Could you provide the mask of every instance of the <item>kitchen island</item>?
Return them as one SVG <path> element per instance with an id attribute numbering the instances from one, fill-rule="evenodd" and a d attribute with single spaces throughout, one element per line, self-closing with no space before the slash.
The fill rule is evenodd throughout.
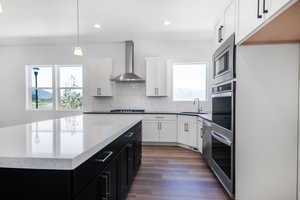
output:
<path id="1" fill-rule="evenodd" d="M 141 163 L 141 130 L 142 126 L 141 122 L 142 118 L 137 116 L 113 115 L 90 115 L 86 114 L 82 115 L 32 123 L 23 125 L 3 128 L 0 129 L 0 185 L 3 197 L 7 197 L 12 200 L 18 199 L 19 200 L 27 199 L 34 200 L 40 199 L 47 200 L 77 200 L 116 199 L 121 200 L 126 199 L 127 194 Z"/>

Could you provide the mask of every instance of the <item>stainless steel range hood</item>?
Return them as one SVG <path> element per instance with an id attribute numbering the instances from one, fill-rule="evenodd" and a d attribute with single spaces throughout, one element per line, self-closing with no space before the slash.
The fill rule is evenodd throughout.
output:
<path id="1" fill-rule="evenodd" d="M 113 78 L 112 81 L 121 82 L 144 82 L 146 81 L 134 73 L 134 45 L 133 41 L 125 41 L 125 52 L 126 56 L 125 61 L 126 59 L 126 64 L 125 73 L 117 76 L 118 77 Z"/>

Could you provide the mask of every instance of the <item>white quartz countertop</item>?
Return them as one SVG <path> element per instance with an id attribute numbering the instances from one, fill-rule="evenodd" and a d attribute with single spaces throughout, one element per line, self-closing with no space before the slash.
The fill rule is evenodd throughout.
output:
<path id="1" fill-rule="evenodd" d="M 22 125 L 0 128 L 0 168 L 16 168 L 69 170 L 74 169 L 128 130 L 137 123 L 142 120 L 142 117 L 134 115 L 95 115 L 86 114 L 81 115 L 31 123 Z"/>

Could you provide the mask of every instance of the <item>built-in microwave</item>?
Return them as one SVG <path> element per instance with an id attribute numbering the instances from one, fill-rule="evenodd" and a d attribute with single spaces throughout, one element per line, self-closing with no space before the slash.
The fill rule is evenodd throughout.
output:
<path id="1" fill-rule="evenodd" d="M 219 84 L 219 83 L 231 80 L 235 78 L 235 35 L 233 34 L 217 49 L 213 56 L 213 74 L 214 84 Z"/>

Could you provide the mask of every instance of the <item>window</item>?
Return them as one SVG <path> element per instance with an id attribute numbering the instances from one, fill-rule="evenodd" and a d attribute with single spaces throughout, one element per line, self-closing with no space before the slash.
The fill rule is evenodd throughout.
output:
<path id="1" fill-rule="evenodd" d="M 34 110 L 80 110 L 82 106 L 83 82 L 82 65 L 72 65 L 68 66 L 64 65 L 50 65 L 48 66 L 27 66 L 27 99 L 27 109 Z"/>
<path id="2" fill-rule="evenodd" d="M 178 64 L 173 64 L 173 101 L 192 101 L 196 98 L 198 98 L 202 101 L 206 101 L 206 86 L 207 64 L 199 63 L 180 63 Z"/>

